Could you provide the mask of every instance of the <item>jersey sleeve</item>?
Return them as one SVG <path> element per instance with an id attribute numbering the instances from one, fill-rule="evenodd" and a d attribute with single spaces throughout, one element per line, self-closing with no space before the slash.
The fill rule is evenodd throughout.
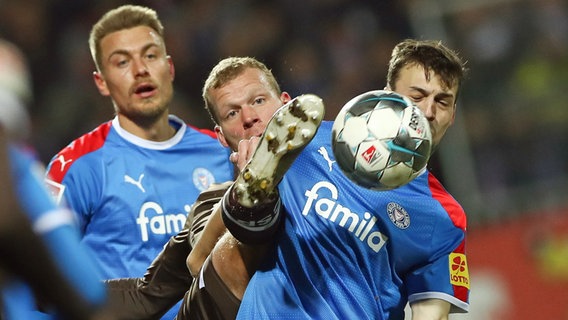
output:
<path id="1" fill-rule="evenodd" d="M 428 263 L 412 272 L 406 281 L 410 303 L 424 299 L 435 298 L 447 301 L 452 305 L 451 312 L 468 312 L 469 304 L 470 280 L 465 249 L 467 222 L 466 215 L 463 209 L 455 199 L 448 193 L 439 181 L 429 172 L 428 179 L 428 185 L 433 198 L 439 203 L 443 217 L 438 223 L 431 236 L 431 258 Z"/>
<path id="2" fill-rule="evenodd" d="M 92 205 L 101 193 L 99 181 L 102 176 L 95 171 L 102 165 L 96 162 L 97 158 L 93 153 L 102 147 L 111 128 L 111 121 L 102 124 L 94 130 L 80 137 L 72 142 L 53 157 L 48 164 L 45 176 L 45 180 L 58 205 L 66 206 L 70 207 L 77 216 L 81 233 L 84 229 L 90 218 L 90 216 L 94 209 Z"/>
<path id="3" fill-rule="evenodd" d="M 68 171 L 66 176 L 63 181 L 65 188 L 63 195 L 65 204 L 71 208 L 75 213 L 77 217 L 79 226 L 81 233 L 85 233 L 85 229 L 92 217 L 93 213 L 97 210 L 96 205 L 98 203 L 97 199 L 101 198 L 101 191 L 100 187 L 102 184 L 98 182 L 101 178 L 101 175 L 95 172 L 97 163 L 89 163 L 86 158 L 75 163 L 73 168 Z"/>
<path id="4" fill-rule="evenodd" d="M 428 264 L 415 270 L 408 275 L 406 280 L 409 297 L 408 299 L 411 304 L 416 301 L 427 299 L 440 299 L 451 303 L 451 313 L 459 313 L 468 312 L 469 306 L 469 300 L 470 281 L 467 260 L 465 252 L 465 237 L 455 249 L 440 255 Z"/>
<path id="5" fill-rule="evenodd" d="M 120 319 L 156 319 L 162 316 L 180 300 L 189 289 L 193 279 L 187 269 L 185 261 L 191 250 L 188 239 L 189 230 L 185 228 L 165 244 L 164 248 L 151 264 L 142 278 L 125 278 L 105 280 L 108 291 L 108 300 L 114 316 Z"/>
<path id="6" fill-rule="evenodd" d="M 94 262 L 90 257 L 88 252 L 79 244 L 79 236 L 71 213 L 66 209 L 56 205 L 43 183 L 44 168 L 33 155 L 24 152 L 19 148 L 11 146 L 10 151 L 10 161 L 12 165 L 13 175 L 16 182 L 17 197 L 30 220 L 34 231 L 39 235 L 49 251 L 51 257 L 60 271 L 64 275 L 64 279 L 60 281 L 59 286 L 70 284 L 74 290 L 94 305 L 101 305 L 104 301 L 106 293 L 95 272 Z"/>
<path id="7" fill-rule="evenodd" d="M 223 183 L 213 185 L 208 189 L 200 193 L 189 214 L 185 228 L 190 229 L 189 242 L 193 248 L 200 238 L 203 231 L 215 207 L 221 200 L 225 193 L 232 184 L 232 181 L 228 181 Z"/>

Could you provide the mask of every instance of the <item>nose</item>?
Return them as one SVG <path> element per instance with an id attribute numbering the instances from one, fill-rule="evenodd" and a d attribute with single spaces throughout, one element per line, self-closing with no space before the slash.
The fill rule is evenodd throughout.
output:
<path id="1" fill-rule="evenodd" d="M 144 59 L 133 59 L 133 70 L 136 76 L 144 76 L 148 74 L 148 69 L 146 63 L 142 60 Z"/>
<path id="2" fill-rule="evenodd" d="M 435 101 L 428 99 L 429 100 L 424 100 L 422 106 L 421 104 L 421 109 L 426 117 L 429 121 L 434 120 L 436 115 L 436 108 Z"/>
<path id="3" fill-rule="evenodd" d="M 248 129 L 254 126 L 254 124 L 260 121 L 260 119 L 253 106 L 246 105 L 242 107 L 241 113 L 242 117 L 243 125 L 245 129 Z"/>

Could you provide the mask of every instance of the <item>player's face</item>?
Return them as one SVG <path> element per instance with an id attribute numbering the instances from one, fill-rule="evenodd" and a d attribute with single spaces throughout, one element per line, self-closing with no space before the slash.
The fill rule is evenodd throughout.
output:
<path id="1" fill-rule="evenodd" d="M 222 145 L 227 146 L 234 150 L 237 150 L 238 142 L 243 139 L 248 139 L 254 136 L 260 136 L 264 131 L 268 122 L 276 111 L 285 103 L 289 101 L 290 97 L 288 93 L 284 92 L 280 95 L 271 88 L 264 74 L 259 70 L 255 68 L 248 68 L 243 73 L 219 88 L 210 90 L 210 95 L 216 112 L 219 117 L 219 124 L 215 129 Z"/>
<path id="2" fill-rule="evenodd" d="M 101 57 L 101 72 L 94 75 L 96 85 L 102 95 L 111 97 L 118 115 L 134 121 L 134 119 L 150 119 L 166 115 L 168 107 L 173 95 L 174 66 L 170 58 L 166 53 L 163 40 L 153 29 L 146 26 L 139 26 L 129 29 L 122 30 L 108 34 L 100 41 Z"/>
<path id="3" fill-rule="evenodd" d="M 457 85 L 447 88 L 440 79 L 438 75 L 432 72 L 427 75 L 422 66 L 414 64 L 405 66 L 401 69 L 398 80 L 395 83 L 395 88 L 389 88 L 392 90 L 409 97 L 425 114 L 430 124 L 434 148 L 438 145 L 448 129 L 453 123 L 455 117 L 456 105 Z"/>

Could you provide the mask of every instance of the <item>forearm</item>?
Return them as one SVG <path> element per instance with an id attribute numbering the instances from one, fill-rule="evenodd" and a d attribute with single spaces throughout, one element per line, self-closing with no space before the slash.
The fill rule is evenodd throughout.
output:
<path id="1" fill-rule="evenodd" d="M 450 303 L 446 301 L 438 299 L 426 299 L 424 300 L 416 301 L 410 304 L 411 309 L 412 313 L 412 320 L 448 320 L 449 318 L 450 307 L 451 307 Z"/>
<path id="2" fill-rule="evenodd" d="M 171 238 L 162 251 L 151 264 L 143 278 L 126 278 L 109 280 L 105 281 L 108 289 L 109 299 L 113 313 L 117 315 L 118 319 L 156 319 L 163 315 L 180 300 L 191 285 L 192 279 L 185 266 L 185 260 L 191 249 L 188 240 L 189 229 L 184 229 L 177 235 Z"/>

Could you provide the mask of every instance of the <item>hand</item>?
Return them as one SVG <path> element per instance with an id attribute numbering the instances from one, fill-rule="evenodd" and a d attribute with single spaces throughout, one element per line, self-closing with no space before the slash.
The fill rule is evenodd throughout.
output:
<path id="1" fill-rule="evenodd" d="M 260 138 L 254 135 L 252 138 L 240 140 L 238 146 L 238 150 L 234 152 L 230 155 L 230 161 L 236 165 L 240 170 L 244 170 L 243 169 L 250 159 L 254 153 L 259 143 Z"/>

